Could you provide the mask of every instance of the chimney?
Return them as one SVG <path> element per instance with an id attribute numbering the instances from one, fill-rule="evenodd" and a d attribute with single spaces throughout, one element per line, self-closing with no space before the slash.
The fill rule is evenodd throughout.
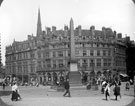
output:
<path id="1" fill-rule="evenodd" d="M 92 40 L 95 36 L 95 26 L 91 26 L 90 29 L 90 31 L 92 35 Z"/>
<path id="2" fill-rule="evenodd" d="M 103 40 L 104 39 L 108 38 L 106 36 L 106 28 L 104 27 L 102 27 L 103 36 Z"/>
<path id="3" fill-rule="evenodd" d="M 48 36 L 51 32 L 51 31 L 50 27 L 46 27 L 47 33 Z"/>
<path id="4" fill-rule="evenodd" d="M 81 33 L 81 25 L 79 25 L 78 28 L 78 32 L 79 36 L 83 35 Z"/>
<path id="5" fill-rule="evenodd" d="M 66 24 L 64 27 L 64 30 L 68 30 L 68 26 Z"/>
<path id="6" fill-rule="evenodd" d="M 52 26 L 52 32 L 56 33 L 54 32 L 56 32 L 56 27 L 54 26 Z"/>
<path id="7" fill-rule="evenodd" d="M 122 37 L 122 33 L 118 33 L 117 36 L 118 39 L 121 39 Z"/>

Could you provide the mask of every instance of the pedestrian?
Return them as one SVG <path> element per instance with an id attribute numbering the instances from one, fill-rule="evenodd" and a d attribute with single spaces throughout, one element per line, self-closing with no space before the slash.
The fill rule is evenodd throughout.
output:
<path id="1" fill-rule="evenodd" d="M 2 82 L 3 90 L 5 90 L 6 83 L 5 82 L 5 81 Z"/>
<path id="2" fill-rule="evenodd" d="M 65 92 L 63 96 L 65 97 L 68 93 L 68 97 L 71 97 L 70 92 L 70 88 L 69 79 L 66 79 L 64 83 Z"/>
<path id="3" fill-rule="evenodd" d="M 104 90 L 106 86 L 105 83 L 106 85 L 106 81 L 102 81 L 101 86 L 101 91 L 104 95 Z"/>
<path id="4" fill-rule="evenodd" d="M 129 91 L 130 87 L 130 83 L 128 82 L 126 82 L 126 86 L 125 89 Z"/>
<path id="5" fill-rule="evenodd" d="M 11 100 L 14 101 L 15 100 L 16 101 L 21 100 L 21 96 L 20 96 L 18 87 L 16 83 L 14 82 L 12 86 L 12 95 Z"/>
<path id="6" fill-rule="evenodd" d="M 110 85 L 107 81 L 105 85 L 106 86 L 104 90 L 106 91 L 104 91 L 105 93 L 105 97 L 107 101 L 107 99 L 108 95 L 110 99 Z"/>
<path id="7" fill-rule="evenodd" d="M 115 86 L 113 92 L 114 90 L 115 100 L 117 100 L 117 98 L 119 95 L 121 99 L 120 87 L 121 83 L 116 77 L 116 80 L 114 82 Z"/>

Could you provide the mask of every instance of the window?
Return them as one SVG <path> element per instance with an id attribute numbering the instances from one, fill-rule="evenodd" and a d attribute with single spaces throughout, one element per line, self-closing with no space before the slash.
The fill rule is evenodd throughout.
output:
<path id="1" fill-rule="evenodd" d="M 56 60 L 53 60 L 53 68 L 56 68 Z"/>
<path id="2" fill-rule="evenodd" d="M 59 67 L 63 67 L 63 60 L 60 60 L 58 61 Z"/>
<path id="3" fill-rule="evenodd" d="M 92 49 L 90 52 L 90 56 L 93 56 L 94 55 L 94 51 Z"/>
<path id="4" fill-rule="evenodd" d="M 18 62 L 18 72 L 21 73 L 22 71 L 22 63 L 20 62 Z"/>
<path id="5" fill-rule="evenodd" d="M 43 63 L 43 68 L 46 68 L 46 64 L 44 60 Z"/>
<path id="6" fill-rule="evenodd" d="M 41 58 L 41 53 L 39 52 L 38 54 L 38 58 Z"/>
<path id="7" fill-rule="evenodd" d="M 35 72 L 35 62 L 31 61 L 30 66 L 30 70 L 31 72 Z"/>
<path id="8" fill-rule="evenodd" d="M 53 52 L 53 57 L 56 57 L 56 52 Z"/>
<path id="9" fill-rule="evenodd" d="M 68 56 L 70 56 L 70 51 L 68 51 Z"/>
<path id="10" fill-rule="evenodd" d="M 100 50 L 97 50 L 97 56 L 100 56 Z"/>
<path id="11" fill-rule="evenodd" d="M 111 51 L 109 50 L 108 52 L 108 56 L 111 56 Z"/>
<path id="12" fill-rule="evenodd" d="M 48 51 L 44 54 L 46 55 L 44 56 L 49 58 L 50 56 L 49 57 L 49 52 Z"/>
<path id="13" fill-rule="evenodd" d="M 38 67 L 41 68 L 42 68 L 41 61 L 38 61 Z"/>
<path id="14" fill-rule="evenodd" d="M 97 59 L 97 66 L 101 66 L 101 59 Z"/>
<path id="15" fill-rule="evenodd" d="M 103 59 L 103 65 L 106 66 L 107 66 L 107 59 Z"/>
<path id="16" fill-rule="evenodd" d="M 106 56 L 106 52 L 107 51 L 103 50 L 103 56 Z"/>
<path id="17" fill-rule="evenodd" d="M 111 59 L 108 59 L 108 66 L 111 66 Z"/>
<path id="18" fill-rule="evenodd" d="M 63 57 L 63 51 L 58 51 L 58 57 Z"/>
<path id="19" fill-rule="evenodd" d="M 28 71 L 28 63 L 27 62 L 23 62 L 23 65 L 24 73 L 27 73 Z"/>
<path id="20" fill-rule="evenodd" d="M 83 59 L 82 67 L 86 68 L 88 66 L 87 61 L 86 59 Z"/>
<path id="21" fill-rule="evenodd" d="M 79 56 L 79 50 L 75 50 L 75 55 L 78 56 Z"/>
<path id="22" fill-rule="evenodd" d="M 43 52 L 43 58 L 45 58 L 46 54 L 47 53 Z"/>
<path id="23" fill-rule="evenodd" d="M 94 67 L 95 65 L 94 59 L 90 59 L 90 67 Z"/>
<path id="24" fill-rule="evenodd" d="M 83 50 L 83 56 L 87 56 L 87 51 L 85 50 Z"/>
<path id="25" fill-rule="evenodd" d="M 46 60 L 47 66 L 47 68 L 51 68 L 51 60 L 49 59 Z"/>
<path id="26" fill-rule="evenodd" d="M 32 58 L 36 57 L 35 56 L 34 52 L 30 52 L 30 57 Z"/>

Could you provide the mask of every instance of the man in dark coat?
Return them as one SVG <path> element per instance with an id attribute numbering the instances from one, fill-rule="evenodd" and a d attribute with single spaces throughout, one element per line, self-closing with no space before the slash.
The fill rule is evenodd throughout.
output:
<path id="1" fill-rule="evenodd" d="M 70 92 L 70 88 L 69 79 L 67 79 L 64 83 L 64 87 L 66 91 L 65 92 L 63 96 L 65 97 L 67 93 L 69 98 L 70 96 L 71 98 Z"/>

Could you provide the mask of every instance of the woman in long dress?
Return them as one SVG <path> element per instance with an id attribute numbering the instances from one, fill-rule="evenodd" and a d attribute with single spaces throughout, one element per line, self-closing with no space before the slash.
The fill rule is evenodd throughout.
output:
<path id="1" fill-rule="evenodd" d="M 21 99 L 19 92 L 18 87 L 16 83 L 13 83 L 12 88 L 12 95 L 11 100 L 14 101 L 14 100 L 17 101 Z"/>

